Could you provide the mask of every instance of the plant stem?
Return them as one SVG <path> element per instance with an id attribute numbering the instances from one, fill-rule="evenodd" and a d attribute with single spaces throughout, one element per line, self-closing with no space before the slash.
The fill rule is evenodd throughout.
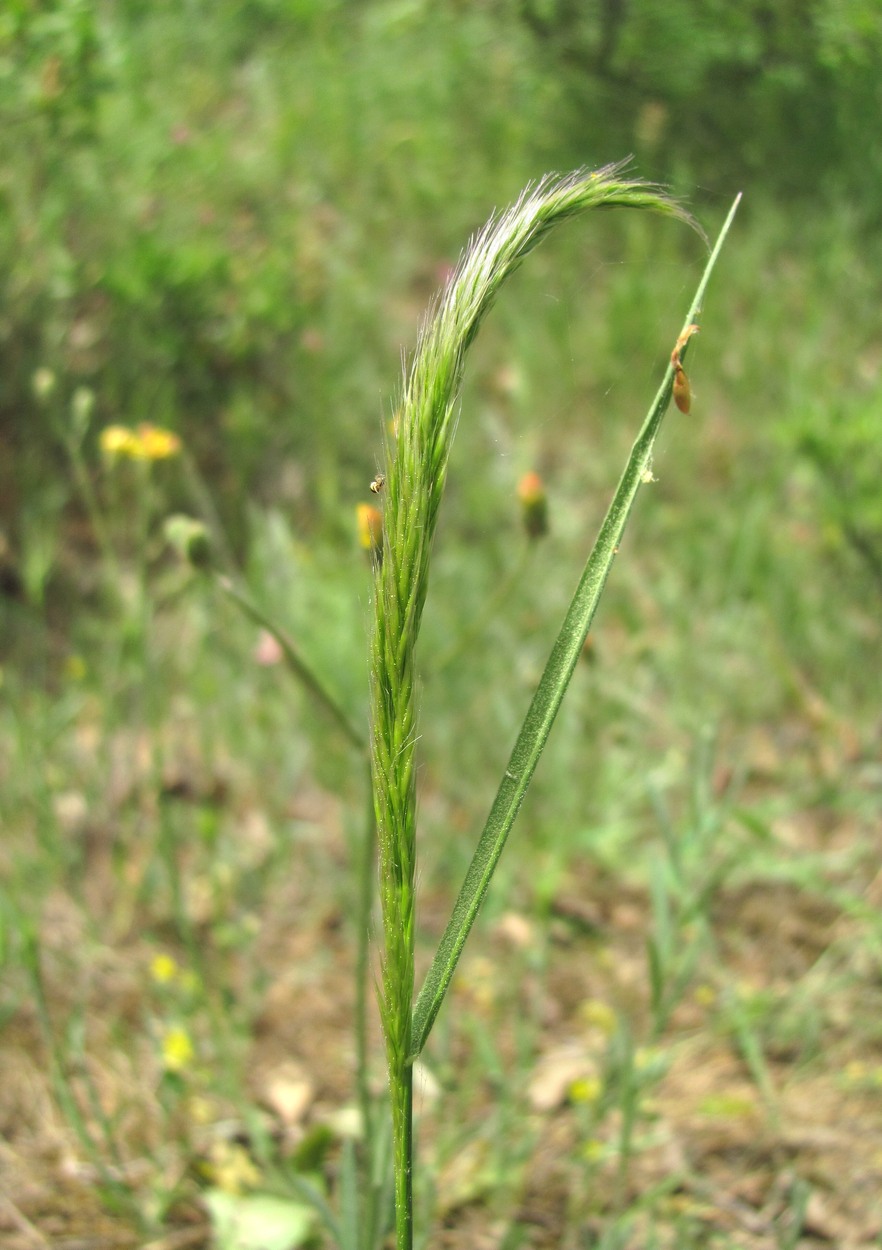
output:
<path id="1" fill-rule="evenodd" d="M 395 1073 L 393 1088 L 393 1117 L 396 1189 L 396 1245 L 399 1250 L 412 1250 L 413 1236 L 413 1065 L 406 1061 Z"/>
<path id="2" fill-rule="evenodd" d="M 355 993 L 356 1090 L 362 1121 L 364 1147 L 361 1160 L 366 1222 L 373 1229 L 377 1214 L 375 1207 L 381 1196 L 375 1190 L 375 1126 L 371 1103 L 369 1077 L 367 984 L 369 971 L 370 926 L 374 889 L 374 871 L 376 856 L 376 825 L 367 742 L 336 698 L 330 693 L 302 655 L 290 636 L 268 615 L 232 577 L 217 573 L 215 577 L 216 584 L 240 609 L 246 616 L 268 632 L 278 642 L 289 669 L 323 707 L 367 764 L 367 807 L 357 869 L 355 918 L 356 936 Z"/>
<path id="3" fill-rule="evenodd" d="M 224 565 L 230 570 L 237 570 L 238 566 L 226 531 L 212 497 L 193 456 L 183 447 L 181 454 L 181 464 L 186 481 L 193 496 L 198 510 L 211 535 L 213 543 L 219 553 Z"/>
<path id="4" fill-rule="evenodd" d="M 350 744 L 364 754 L 367 749 L 367 742 L 341 705 L 312 670 L 289 635 L 280 627 L 251 599 L 250 595 L 227 575 L 217 573 L 215 580 L 220 589 L 254 622 L 269 633 L 279 643 L 287 664 L 306 688 L 324 708 L 344 734 Z"/>
<path id="5" fill-rule="evenodd" d="M 503 283 L 554 225 L 594 207 L 615 205 L 648 209 L 689 221 L 687 213 L 657 189 L 623 177 L 620 165 L 598 171 L 580 171 L 563 178 L 548 178 L 528 189 L 509 210 L 489 223 L 472 241 L 442 297 L 433 320 L 425 322 L 405 388 L 393 447 L 388 448 L 382 558 L 377 564 L 371 675 L 373 783 L 379 849 L 384 948 L 380 994 L 393 1115 L 398 1250 L 412 1250 L 412 1020 L 414 976 L 416 845 L 415 749 L 417 736 L 415 650 L 427 592 L 431 547 L 446 479 L 466 354 Z"/>
<path id="6" fill-rule="evenodd" d="M 120 587 L 123 581 L 119 559 L 93 486 L 89 470 L 83 455 L 80 442 L 62 428 L 60 435 L 69 455 L 74 477 L 91 526 L 106 564 L 109 575 L 105 578 L 104 585 L 105 590 L 109 587 L 116 604 L 121 601 Z"/>
<path id="7" fill-rule="evenodd" d="M 366 1219 L 373 1221 L 375 1214 L 371 1203 L 379 1198 L 374 1193 L 374 1128 L 369 1080 L 367 984 L 369 969 L 370 924 L 373 901 L 376 848 L 376 825 L 367 742 L 336 698 L 330 693 L 312 669 L 288 634 L 229 575 L 215 574 L 216 583 L 247 617 L 269 633 L 278 643 L 288 666 L 295 676 L 324 708 L 367 764 L 367 807 L 357 870 L 355 996 L 356 1088 L 362 1121 L 364 1148 L 362 1155 L 363 1192 L 368 1204 Z"/>

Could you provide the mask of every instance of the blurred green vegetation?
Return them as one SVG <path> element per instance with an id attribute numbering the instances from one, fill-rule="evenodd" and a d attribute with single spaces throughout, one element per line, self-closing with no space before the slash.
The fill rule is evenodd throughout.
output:
<path id="1" fill-rule="evenodd" d="M 542 172 L 634 156 L 636 172 L 672 185 L 712 234 L 738 189 L 746 195 L 688 360 L 695 398 L 690 416 L 672 412 L 587 651 L 486 907 L 491 921 L 511 906 L 548 919 L 570 873 L 603 897 L 645 885 L 651 849 L 654 1043 L 693 973 L 724 982 L 739 939 L 717 924 L 713 892 L 761 880 L 817 892 L 853 925 L 854 944 L 772 1011 L 726 983 L 714 1028 L 736 1037 L 761 1085 L 765 1047 L 791 1045 L 796 1065 L 862 1063 L 878 1044 L 880 929 L 870 885 L 878 867 L 878 623 L 882 568 L 879 474 L 882 419 L 881 158 L 866 120 L 880 115 L 882 15 L 873 0 L 625 3 L 556 0 L 6 0 L 0 15 L 0 814 L 4 832 L 0 960 L 9 974 L 2 1019 L 27 1015 L 27 933 L 40 928 L 57 1019 L 88 1018 L 86 1045 L 138 1056 L 134 1076 L 118 1067 L 121 1124 L 150 1084 L 160 1008 L 138 998 L 151 952 L 171 947 L 199 980 L 183 1012 L 205 1064 L 187 1092 L 240 1101 L 261 998 L 295 920 L 322 933 L 317 959 L 333 962 L 326 912 L 350 915 L 363 779 L 345 744 L 224 599 L 178 566 L 161 537 L 164 516 L 179 510 L 207 519 L 261 603 L 282 622 L 355 720 L 364 715 L 370 578 L 353 518 L 379 465 L 401 366 L 424 312 L 470 232 Z M 616 212 L 563 231 L 529 259 L 488 321 L 472 356 L 425 621 L 421 806 L 426 904 L 458 885 L 491 794 L 634 432 L 658 383 L 703 260 L 699 239 L 677 226 Z M 159 1117 L 123 1134 L 124 1153 L 155 1158 L 174 1140 L 186 1170 L 201 1146 L 166 1072 Z M 105 427 L 147 423 L 176 432 L 185 454 L 154 463 L 115 462 L 100 450 Z M 526 470 L 541 472 L 548 491 L 552 534 L 524 552 L 515 489 Z M 483 1080 L 479 1062 L 463 1073 L 454 1023 L 439 1027 L 438 1066 L 474 1121 Z M 633 1024 L 611 1038 L 605 1099 L 636 1098 Z M 555 953 L 542 943 L 514 957 L 515 974 L 544 982 Z M 515 1025 L 526 1057 L 544 1026 L 534 1002 Z M 823 1015 L 827 993 L 857 1004 L 850 1031 Z M 154 1196 L 160 1225 L 179 1191 L 163 1168 Z M 497 1138 L 525 1117 L 510 1084 Z M 486 599 L 503 588 L 498 614 L 485 620 Z"/>
<path id="2" fill-rule="evenodd" d="M 744 185 L 750 223 L 799 208 L 801 228 L 785 234 L 772 268 L 832 246 L 828 238 L 799 237 L 846 211 L 859 237 L 861 219 L 871 218 L 882 179 L 860 119 L 878 113 L 880 17 L 875 4 L 723 5 L 713 2 L 626 7 L 622 5 L 369 3 L 103 4 L 88 0 L 14 1 L 0 18 L 2 368 L 0 418 L 4 438 L 2 523 L 10 549 L 27 565 L 29 544 L 47 542 L 71 501 L 57 427 L 77 386 L 90 386 L 97 398 L 88 451 L 102 423 L 147 420 L 179 430 L 207 474 L 241 551 L 247 543 L 246 500 L 283 501 L 310 532 L 330 526 L 365 474 L 401 348 L 413 343 L 417 317 L 472 227 L 545 169 L 600 163 L 634 151 L 638 170 L 686 192 L 699 210 L 717 210 Z M 42 368 L 57 379 L 51 414 L 33 395 L 33 377 Z M 642 237 L 624 259 L 633 270 L 657 245 Z M 616 360 L 609 350 L 591 364 L 595 386 Z M 592 247 L 605 256 L 608 237 L 598 228 Z M 563 263 L 576 264 L 582 246 L 575 240 Z"/>

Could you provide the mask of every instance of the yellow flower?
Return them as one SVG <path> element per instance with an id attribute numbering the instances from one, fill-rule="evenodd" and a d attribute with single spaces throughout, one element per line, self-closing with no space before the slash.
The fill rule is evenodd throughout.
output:
<path id="1" fill-rule="evenodd" d="M 170 983 L 178 973 L 178 965 L 174 958 L 167 954 L 161 953 L 154 956 L 150 965 L 150 973 L 153 980 L 158 984 L 162 985 Z"/>
<path id="2" fill-rule="evenodd" d="M 595 1138 L 585 1141 L 581 1148 L 581 1154 L 583 1159 L 589 1163 L 595 1163 L 601 1160 L 606 1152 L 606 1148 L 603 1142 Z"/>
<path id="3" fill-rule="evenodd" d="M 220 1140 L 213 1143 L 210 1149 L 206 1170 L 217 1187 L 225 1192 L 234 1196 L 240 1195 L 244 1190 L 253 1188 L 260 1183 L 261 1175 L 248 1153 L 240 1144 L 224 1140 Z"/>
<path id="4" fill-rule="evenodd" d="M 595 1076 L 589 1076 L 574 1080 L 569 1087 L 569 1098 L 573 1103 L 588 1104 L 597 1102 L 602 1092 L 602 1084 L 599 1078 Z"/>
<path id="5" fill-rule="evenodd" d="M 140 460 L 153 461 L 171 458 L 179 454 L 181 449 L 181 442 L 178 436 L 169 430 L 146 423 L 141 423 L 136 431 L 122 425 L 113 425 L 103 428 L 99 440 L 101 449 L 107 456 Z"/>
<path id="6" fill-rule="evenodd" d="M 179 454 L 181 449 L 181 439 L 171 431 L 145 423 L 138 425 L 137 435 L 139 442 L 139 457 L 151 461 L 171 458 Z"/>
<path id="7" fill-rule="evenodd" d="M 218 1109 L 212 1100 L 207 1097 L 199 1095 L 194 1095 L 187 1101 L 187 1111 L 190 1118 L 196 1125 L 205 1126 L 211 1124 L 218 1116 Z"/>
<path id="8" fill-rule="evenodd" d="M 138 439 L 134 432 L 127 427 L 119 425 L 110 425 L 103 429 L 99 437 L 99 444 L 102 452 L 109 457 L 133 458 L 137 455 Z"/>
<path id="9" fill-rule="evenodd" d="M 599 999 L 591 999 L 584 1002 L 580 1007 L 579 1014 L 583 1022 L 589 1027 L 596 1028 L 608 1036 L 612 1035 L 617 1027 L 617 1020 L 615 1012 L 609 1005 Z"/>
<path id="10" fill-rule="evenodd" d="M 177 1073 L 182 1071 L 190 1065 L 195 1055 L 195 1050 L 191 1039 L 185 1028 L 178 1026 L 174 1026 L 163 1033 L 161 1048 L 164 1067 L 168 1072 Z"/>

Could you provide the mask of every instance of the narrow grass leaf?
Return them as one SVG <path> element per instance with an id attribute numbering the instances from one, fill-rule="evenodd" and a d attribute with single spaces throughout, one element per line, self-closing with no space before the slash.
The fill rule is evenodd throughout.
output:
<path id="1" fill-rule="evenodd" d="M 650 469 L 655 439 L 672 395 L 675 370 L 671 363 L 633 447 L 625 468 L 523 724 L 449 922 L 416 1003 L 411 1026 L 411 1060 L 417 1057 L 425 1044 L 533 774 L 581 652 L 644 474 Z M 683 336 L 697 321 L 707 286 L 740 200 L 740 194 L 733 204 L 711 254 L 683 326 Z M 680 351 L 681 361 L 688 349 L 688 338 Z"/>

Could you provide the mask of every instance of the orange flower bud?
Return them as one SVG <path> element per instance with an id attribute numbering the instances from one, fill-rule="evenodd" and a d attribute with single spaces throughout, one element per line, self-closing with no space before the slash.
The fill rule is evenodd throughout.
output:
<path id="1" fill-rule="evenodd" d="M 522 507 L 522 517 L 525 529 L 529 538 L 536 539 L 548 533 L 548 515 L 547 498 L 544 483 L 538 474 L 532 471 L 525 474 L 519 482 L 517 491 Z"/>
<path id="2" fill-rule="evenodd" d="M 373 560 L 380 561 L 382 553 L 382 511 L 371 504 L 357 504 L 356 511 L 357 529 L 360 546 L 368 552 Z"/>

